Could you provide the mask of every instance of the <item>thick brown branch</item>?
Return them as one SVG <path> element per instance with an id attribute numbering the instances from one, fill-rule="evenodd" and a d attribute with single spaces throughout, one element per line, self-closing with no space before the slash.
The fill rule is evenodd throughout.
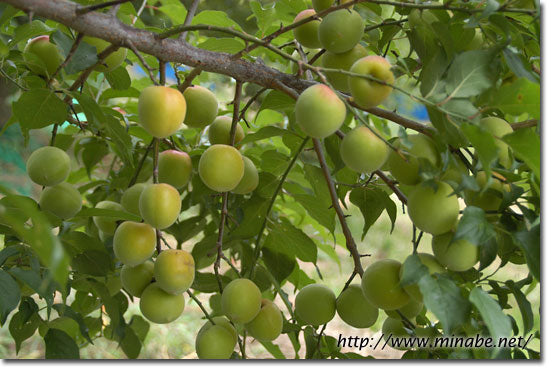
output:
<path id="1" fill-rule="evenodd" d="M 535 119 L 530 119 L 528 120 L 516 123 L 512 123 L 511 125 L 514 131 L 515 130 L 531 127 L 537 126 L 539 124 L 539 120 Z"/>

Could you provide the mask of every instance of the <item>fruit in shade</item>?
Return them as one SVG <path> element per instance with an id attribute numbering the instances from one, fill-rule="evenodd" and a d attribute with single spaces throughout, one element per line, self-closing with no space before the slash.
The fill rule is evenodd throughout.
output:
<path id="1" fill-rule="evenodd" d="M 319 27 L 321 22 L 318 20 L 312 20 L 294 29 L 293 31 L 295 39 L 303 46 L 309 48 L 320 48 L 321 44 L 319 40 Z M 299 13 L 294 19 L 294 23 L 314 15 L 316 12 L 312 9 L 307 9 Z"/>
<path id="2" fill-rule="evenodd" d="M 158 159 L 158 178 L 160 183 L 166 183 L 178 188 L 184 187 L 189 181 L 192 171 L 192 162 L 190 156 L 184 152 L 176 150 L 167 150 L 160 153 Z"/>
<path id="3" fill-rule="evenodd" d="M 157 256 L 154 267 L 154 274 L 157 286 L 171 294 L 181 294 L 187 290 L 193 283 L 195 272 L 195 263 L 193 258 L 189 252 L 182 250 L 169 249 L 163 251 Z"/>
<path id="4" fill-rule="evenodd" d="M 232 281 L 224 288 L 221 299 L 222 309 L 225 315 L 235 323 L 247 323 L 254 319 L 260 311 L 261 305 L 261 292 L 254 282 L 248 279 L 240 278 Z"/>
<path id="5" fill-rule="evenodd" d="M 237 334 L 235 329 L 227 319 L 223 317 L 213 317 L 214 325 L 210 321 L 203 325 L 197 334 L 195 342 L 195 348 L 199 359 L 229 359 L 233 353 L 237 339 Z"/>
<path id="6" fill-rule="evenodd" d="M 447 182 L 451 181 L 461 185 L 463 175 L 468 175 L 469 173 L 467 168 L 464 163 L 460 160 L 453 156 L 452 156 L 448 164 L 447 168 L 442 175 L 441 180 Z"/>
<path id="7" fill-rule="evenodd" d="M 202 155 L 199 162 L 198 170 L 201 180 L 211 189 L 218 192 L 224 192 L 233 190 L 242 180 L 244 173 L 244 164 L 243 157 L 236 148 L 228 145 L 217 144 L 209 147 Z"/>
<path id="8" fill-rule="evenodd" d="M 423 265 L 425 265 L 428 269 L 430 274 L 440 273 L 444 273 L 445 271 L 444 267 L 441 265 L 433 255 L 425 253 L 417 253 L 418 256 Z M 411 297 L 418 302 L 423 302 L 423 297 L 417 284 L 411 284 L 403 287 L 407 294 Z M 403 273 L 403 269 L 402 267 L 399 276 L 401 278 Z"/>
<path id="9" fill-rule="evenodd" d="M 76 215 L 82 209 L 82 197 L 78 190 L 68 183 L 64 182 L 52 187 L 45 188 L 41 194 L 39 203 L 42 209 L 51 213 L 62 219 L 69 219 Z"/>
<path id="10" fill-rule="evenodd" d="M 303 323 L 318 326 L 326 323 L 332 320 L 335 314 L 336 308 L 336 297 L 333 291 L 326 286 L 319 284 L 309 284 L 301 289 L 296 296 L 295 303 L 295 311 L 297 316 Z"/>
<path id="11" fill-rule="evenodd" d="M 359 13 L 355 11 L 346 9 L 341 9 L 330 13 L 325 16 L 319 26 L 319 39 L 322 47 L 331 52 L 336 53 L 343 53 L 348 51 L 357 45 L 363 34 L 364 30 L 364 22 Z"/>
<path id="12" fill-rule="evenodd" d="M 232 118 L 225 116 L 218 116 L 210 126 L 208 132 L 208 136 L 209 140 L 212 145 L 217 144 L 230 145 L 230 134 L 232 123 Z M 240 142 L 244 137 L 244 132 L 242 127 L 240 124 L 236 124 L 236 130 L 234 140 L 234 145 Z"/>
<path id="13" fill-rule="evenodd" d="M 382 103 L 391 94 L 393 87 L 361 77 L 356 77 L 352 76 L 348 78 L 349 87 L 354 101 L 363 108 L 372 108 Z M 356 61 L 350 69 L 351 72 L 359 74 L 368 75 L 374 78 L 389 84 L 394 84 L 394 76 L 391 70 L 391 65 L 388 60 L 380 56 L 374 55 L 370 55 L 362 58 Z"/>
<path id="14" fill-rule="evenodd" d="M 150 86 L 142 90 L 138 100 L 138 111 L 139 123 L 148 133 L 157 138 L 165 138 L 175 133 L 180 127 L 184 120 L 186 112 L 186 104 L 185 99 L 182 94 L 178 90 L 163 86 Z"/>
<path id="15" fill-rule="evenodd" d="M 509 146 L 504 142 L 498 139 L 514 131 L 510 124 L 506 121 L 500 118 L 496 117 L 487 117 L 480 120 L 480 126 L 484 128 L 492 134 L 496 138 L 495 143 L 498 148 L 498 162 L 505 168 L 510 168 L 512 164 L 512 159 L 509 150 Z"/>
<path id="16" fill-rule="evenodd" d="M 148 184 L 141 194 L 139 206 L 142 218 L 149 224 L 158 229 L 165 229 L 172 225 L 177 219 L 181 210 L 181 198 L 177 190 L 171 185 L 164 183 Z"/>
<path id="17" fill-rule="evenodd" d="M 471 243 L 463 238 L 452 242 L 454 235 L 453 231 L 444 234 L 432 237 L 432 249 L 436 258 L 439 262 L 450 270 L 459 272 L 468 270 L 478 262 L 478 246 Z"/>
<path id="18" fill-rule="evenodd" d="M 350 50 L 339 54 L 328 51 L 325 52 L 321 59 L 322 66 L 326 68 L 339 69 L 349 71 L 353 64 L 358 60 L 368 55 L 367 50 L 359 44 L 358 44 Z M 324 72 L 328 80 L 333 86 L 336 89 L 346 93 L 350 92 L 348 76 L 344 74 L 335 72 Z"/>
<path id="19" fill-rule="evenodd" d="M 119 219 L 115 217 L 103 216 L 94 216 L 93 220 L 98 229 L 106 234 L 110 235 L 114 234 L 117 227 L 117 222 Z M 95 208 L 99 209 L 103 209 L 117 211 L 124 211 L 124 208 L 118 203 L 111 201 L 106 200 L 100 202 L 96 204 Z"/>
<path id="20" fill-rule="evenodd" d="M 345 164 L 351 169 L 359 173 L 367 173 L 372 172 L 380 168 L 385 162 L 389 154 L 389 148 L 381 138 L 380 138 L 368 128 L 364 126 L 360 126 L 347 133 L 341 142 L 340 151 L 341 157 Z"/>
<path id="21" fill-rule="evenodd" d="M 327 9 L 331 7 L 332 6 L 336 6 L 335 0 L 312 0 L 312 4 L 315 11 L 319 12 Z M 340 3 L 343 4 L 348 2 L 352 0 L 340 0 Z"/>
<path id="22" fill-rule="evenodd" d="M 160 289 L 154 282 L 146 287 L 142 293 L 140 300 L 140 309 L 145 318 L 155 323 L 164 324 L 169 323 L 177 319 L 183 312 L 185 303 L 183 295 L 172 295 Z"/>
<path id="23" fill-rule="evenodd" d="M 321 84 L 316 84 L 306 89 L 298 98 L 295 107 L 295 118 L 304 133 L 314 138 L 324 138 L 336 132 L 342 125 L 346 116 L 346 108 L 344 104 L 338 97 L 328 86 Z"/>
<path id="24" fill-rule="evenodd" d="M 391 259 L 383 259 L 371 264 L 365 271 L 362 277 L 361 285 L 364 295 L 372 305 L 385 310 L 393 310 L 398 309 L 406 305 L 410 299 L 408 295 L 400 285 L 400 279 L 399 275 L 401 267 L 401 263 Z"/>
<path id="25" fill-rule="evenodd" d="M 124 265 L 121 270 L 121 274 L 120 276 L 123 288 L 132 295 L 136 297 L 140 297 L 145 288 L 150 284 L 153 278 L 154 264 L 150 259 L 144 262 L 135 266 L 130 266 Z"/>
<path id="26" fill-rule="evenodd" d="M 44 146 L 34 151 L 28 158 L 26 165 L 27 174 L 34 183 L 44 186 L 54 186 L 66 180 L 70 172 L 70 157 L 62 150 L 53 146 Z"/>
<path id="27" fill-rule="evenodd" d="M 22 55 L 24 60 L 31 71 L 40 75 L 52 77 L 63 60 L 62 56 L 59 51 L 56 45 L 50 42 L 50 38 L 48 35 L 44 35 L 31 39 L 27 44 Z"/>
<path id="28" fill-rule="evenodd" d="M 410 143 L 411 147 L 407 147 L 400 139 L 396 139 L 393 143 L 394 147 L 399 149 L 406 159 L 403 159 L 396 151 L 391 150 L 387 162 L 388 168 L 395 179 L 400 183 L 407 185 L 413 185 L 420 182 L 419 172 L 421 165 L 419 158 L 426 159 L 432 166 L 437 166 L 439 162 L 439 155 L 432 140 L 424 135 L 418 134 L 409 135 L 407 139 Z"/>
<path id="29" fill-rule="evenodd" d="M 233 193 L 240 194 L 247 194 L 251 192 L 256 189 L 259 183 L 259 174 L 257 169 L 253 162 L 247 157 L 243 155 L 244 169 L 244 173 L 242 178 L 238 185 L 232 190 Z"/>
<path id="30" fill-rule="evenodd" d="M 424 307 L 423 303 L 415 300 L 416 299 L 410 299 L 410 301 L 405 305 L 398 309 L 399 312 L 409 319 L 413 319 L 419 314 L 421 313 Z M 398 310 L 386 310 L 387 316 L 397 319 L 401 319 L 401 317 L 397 311 Z"/>
<path id="31" fill-rule="evenodd" d="M 409 349 L 403 346 L 401 347 L 393 346 L 394 341 L 392 340 L 396 339 L 409 336 L 408 332 L 405 329 L 401 319 L 396 319 L 389 316 L 384 322 L 382 328 L 383 337 L 385 337 L 387 344 L 395 349 L 404 350 Z"/>
<path id="32" fill-rule="evenodd" d="M 113 248 L 115 255 L 119 261 L 128 266 L 135 266 L 143 263 L 153 255 L 156 247 L 156 232 L 149 224 L 130 221 L 125 221 L 119 225 L 115 232 L 113 240 Z"/>
<path id="33" fill-rule="evenodd" d="M 497 211 L 501 205 L 504 194 L 504 191 L 509 191 L 510 189 L 509 185 L 503 183 L 497 179 L 492 177 L 490 185 L 485 189 L 487 182 L 487 175 L 483 170 L 476 173 L 476 181 L 480 189 L 479 191 L 465 190 L 465 203 L 470 206 L 475 206 L 488 211 Z"/>
<path id="34" fill-rule="evenodd" d="M 365 297 L 360 285 L 354 283 L 341 293 L 336 301 L 336 309 L 339 316 L 342 320 L 351 326 L 357 328 L 367 328 L 372 326 L 376 322 L 379 313 L 378 308 L 372 305 Z"/>
<path id="35" fill-rule="evenodd" d="M 416 227 L 425 232 L 437 235 L 445 233 L 451 230 L 456 225 L 459 213 L 459 202 L 451 186 L 444 182 L 435 182 L 437 190 L 427 185 L 419 185 L 412 191 L 408 198 L 408 210 L 409 216 Z"/>
<path id="36" fill-rule="evenodd" d="M 283 317 L 279 308 L 271 301 L 267 299 L 263 299 L 261 303 L 261 308 L 255 318 L 245 325 L 247 330 L 250 335 L 260 341 L 272 341 L 278 337 L 281 334 L 283 326 Z"/>
<path id="37" fill-rule="evenodd" d="M 95 70 L 102 72 L 108 72 L 113 70 L 120 66 L 124 61 L 126 57 L 127 52 L 127 48 L 119 48 L 104 59 L 103 63 L 95 67 Z M 90 37 L 84 37 L 84 41 L 96 48 L 98 54 L 105 50 L 110 44 L 110 43 L 104 40 L 98 38 Z"/>
<path id="38" fill-rule="evenodd" d="M 206 88 L 201 86 L 191 86 L 186 89 L 183 94 L 186 101 L 186 105 L 187 109 L 184 123 L 190 127 L 198 128 L 202 128 L 212 123 L 216 117 L 218 112 L 218 102 L 213 92 Z"/>
<path id="39" fill-rule="evenodd" d="M 123 194 L 120 202 L 123 208 L 127 211 L 133 214 L 140 216 L 139 201 L 142 191 L 146 188 L 147 184 L 143 183 L 137 183 L 127 189 Z"/>

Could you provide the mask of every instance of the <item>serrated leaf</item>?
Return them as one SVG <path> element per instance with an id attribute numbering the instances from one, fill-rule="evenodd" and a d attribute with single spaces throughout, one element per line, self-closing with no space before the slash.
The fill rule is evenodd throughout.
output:
<path id="1" fill-rule="evenodd" d="M 63 123 L 66 119 L 67 115 L 67 111 L 65 103 L 59 98 L 56 95 L 53 91 L 45 89 L 33 89 L 23 93 L 18 100 L 13 103 L 13 112 L 17 117 L 22 128 L 29 129 L 39 129 L 50 125 Z"/>
<path id="2" fill-rule="evenodd" d="M 463 53 L 456 57 L 449 69 L 447 77 L 445 81 L 446 85 L 446 91 L 449 97 L 457 98 L 474 96 L 479 94 L 493 85 L 493 78 L 490 64 L 494 57 L 494 53 L 486 50 L 471 50 Z"/>
<path id="3" fill-rule="evenodd" d="M 292 225 L 286 218 L 282 218 L 280 221 L 270 226 L 268 235 L 265 241 L 265 247 L 275 251 L 283 253 L 287 255 L 294 256 L 303 261 L 311 262 L 315 263 L 317 260 L 317 247 L 311 238 L 301 230 Z"/>

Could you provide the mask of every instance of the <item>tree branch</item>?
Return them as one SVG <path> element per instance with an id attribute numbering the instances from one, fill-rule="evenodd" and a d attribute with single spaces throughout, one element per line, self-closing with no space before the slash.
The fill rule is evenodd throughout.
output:
<path id="1" fill-rule="evenodd" d="M 186 26 L 191 24 L 194 17 L 199 4 L 200 0 L 193 0 L 187 12 L 187 15 L 183 24 L 183 26 Z M 181 33 L 179 37 L 179 39 L 181 39 L 186 40 L 186 39 L 188 32 L 186 31 L 182 33 Z"/>
<path id="2" fill-rule="evenodd" d="M 84 14 L 89 12 L 116 5 L 119 5 L 123 3 L 131 1 L 132 0 L 112 0 L 114 1 L 110 1 L 103 3 L 97 4 L 89 6 L 83 6 L 79 7 L 76 11 L 77 14 Z"/>
<path id="3" fill-rule="evenodd" d="M 512 123 L 511 125 L 513 130 L 517 130 L 519 129 L 537 126 L 539 124 L 539 120 L 537 119 L 530 119 L 528 120 L 516 123 Z"/>
<path id="4" fill-rule="evenodd" d="M 56 76 L 68 63 L 76 51 L 84 36 L 84 34 L 83 33 L 79 33 L 76 38 L 73 44 L 72 45 L 70 50 L 64 61 L 60 64 L 50 78 L 47 83 L 47 86 L 50 86 Z"/>
<path id="5" fill-rule="evenodd" d="M 140 161 L 134 175 L 128 185 L 129 188 L 135 184 L 138 177 L 145 161 L 155 140 L 155 137 L 150 143 L 147 148 Z"/>

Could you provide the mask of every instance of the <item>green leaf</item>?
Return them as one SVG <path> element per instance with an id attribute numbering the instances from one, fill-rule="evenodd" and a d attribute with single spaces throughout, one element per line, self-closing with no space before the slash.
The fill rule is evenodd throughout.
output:
<path id="1" fill-rule="evenodd" d="M 484 169 L 489 174 L 491 165 L 497 158 L 498 154 L 498 148 L 496 145 L 494 137 L 488 132 L 483 130 L 478 126 L 470 124 L 463 124 L 461 128 L 463 132 L 467 137 L 476 151 Z"/>
<path id="2" fill-rule="evenodd" d="M 106 78 L 112 88 L 118 90 L 124 90 L 128 89 L 131 85 L 131 80 L 128 72 L 125 67 L 121 66 L 109 72 L 106 72 L 105 75 Z"/>
<path id="3" fill-rule="evenodd" d="M 534 225 L 530 230 L 524 230 L 514 233 L 514 239 L 518 245 L 522 249 L 530 271 L 533 276 L 540 282 L 540 222 L 538 225 Z"/>
<path id="4" fill-rule="evenodd" d="M 281 92 L 275 90 L 271 90 L 264 98 L 259 109 L 259 113 L 264 110 L 268 109 L 280 112 L 285 113 L 289 112 L 293 110 L 295 106 L 295 102 L 292 98 L 285 94 Z"/>
<path id="5" fill-rule="evenodd" d="M 282 136 L 286 134 L 294 134 L 293 132 L 288 130 L 273 126 L 266 126 L 253 133 L 249 134 L 240 142 L 240 146 L 241 145 L 266 139 L 268 138 Z"/>
<path id="6" fill-rule="evenodd" d="M 250 2 L 251 9 L 257 20 L 257 23 L 259 30 L 257 37 L 262 37 L 266 35 L 271 27 L 275 25 L 275 21 L 277 21 L 277 17 L 275 9 L 275 6 L 268 5 L 267 8 L 263 8 L 260 2 L 254 0 Z"/>
<path id="7" fill-rule="evenodd" d="M 400 286 L 406 286 L 415 284 L 421 279 L 425 276 L 430 274 L 428 268 L 423 264 L 418 256 L 418 254 L 414 253 L 406 258 L 402 266 L 402 275 L 400 278 Z"/>
<path id="8" fill-rule="evenodd" d="M 246 45 L 241 41 L 234 38 L 224 37 L 222 38 L 209 38 L 205 41 L 197 45 L 199 48 L 211 51 L 218 52 L 223 52 L 231 54 L 235 54 L 244 49 Z"/>
<path id="9" fill-rule="evenodd" d="M 129 359 L 136 359 L 140 352 L 142 347 L 142 343 L 136 334 L 134 330 L 130 327 L 126 327 L 123 339 L 118 343 L 125 354 Z"/>
<path id="10" fill-rule="evenodd" d="M 79 349 L 77 345 L 70 336 L 61 330 L 55 329 L 49 329 L 44 337 L 45 347 L 45 359 L 80 359 Z"/>
<path id="11" fill-rule="evenodd" d="M 132 149 L 132 141 L 130 136 L 119 120 L 107 114 L 106 117 L 105 127 L 109 136 L 111 139 L 112 147 L 117 154 L 123 161 L 127 166 L 133 166 Z"/>
<path id="12" fill-rule="evenodd" d="M 329 209 L 330 206 L 326 204 L 315 196 L 304 194 L 294 194 L 293 197 L 300 205 L 304 207 L 308 214 L 318 222 L 332 233 L 334 233 L 335 227 L 335 212 L 333 208 Z"/>
<path id="13" fill-rule="evenodd" d="M 473 206 L 469 206 L 463 210 L 463 214 L 458 224 L 457 229 L 451 242 L 462 239 L 467 241 L 470 243 L 479 247 L 480 261 L 479 271 L 490 265 L 497 255 L 497 245 L 495 241 L 496 233 L 491 225 L 487 220 L 484 210 Z"/>
<path id="14" fill-rule="evenodd" d="M 219 292 L 219 286 L 215 274 L 211 273 L 205 273 L 195 272 L 195 276 L 194 281 L 192 285 L 192 289 L 200 292 L 207 293 Z M 222 275 L 221 279 L 224 286 L 232 280 L 228 276 Z"/>
<path id="15" fill-rule="evenodd" d="M 193 19 L 191 24 L 194 25 L 200 24 L 211 25 L 222 27 L 231 27 L 242 32 L 242 28 L 234 21 L 230 18 L 227 13 L 221 11 L 209 10 L 204 10 L 197 14 Z"/>
<path id="16" fill-rule="evenodd" d="M 19 287 L 15 280 L 7 273 L 3 270 L 0 269 L 0 325 L 3 325 L 5 322 L 9 313 L 18 306 L 19 301 L 21 296 Z"/>
<path id="17" fill-rule="evenodd" d="M 116 218 L 120 220 L 128 220 L 138 222 L 142 220 L 139 216 L 125 211 L 105 209 L 95 208 L 83 208 L 75 217 L 88 217 L 98 216 Z"/>
<path id="18" fill-rule="evenodd" d="M 113 268 L 113 264 L 111 258 L 106 252 L 102 252 L 94 250 L 89 250 L 78 255 L 72 260 L 71 264 L 73 269 L 79 273 L 102 277 L 108 275 Z"/>
<path id="19" fill-rule="evenodd" d="M 30 269 L 23 269 L 15 267 L 10 269 L 9 273 L 14 276 L 19 280 L 27 285 L 36 292 L 47 302 L 47 306 L 51 306 L 54 300 L 53 293 L 54 292 L 52 286 L 49 285 L 50 280 L 46 279 L 42 280 L 40 274 L 36 270 Z"/>
<path id="20" fill-rule="evenodd" d="M 262 259 L 264 262 L 267 271 L 273 276 L 276 281 L 280 284 L 292 273 L 297 263 L 295 259 L 295 255 L 289 255 L 282 252 L 268 248 L 266 242 L 262 250 Z"/>
<path id="21" fill-rule="evenodd" d="M 93 65 L 97 62 L 97 50 L 94 46 L 90 45 L 86 42 L 80 42 L 80 43 L 70 59 L 64 68 L 67 74 L 73 74 L 84 70 Z M 51 36 L 51 40 L 62 49 L 64 58 L 66 58 L 70 51 L 75 41 L 59 30 L 56 30 Z"/>
<path id="22" fill-rule="evenodd" d="M 526 78 L 530 81 L 534 83 L 540 83 L 534 72 L 529 70 L 529 62 L 522 60 L 523 56 L 511 47 L 507 47 L 503 49 L 503 54 L 507 64 L 514 73 L 520 78 Z"/>
<path id="23" fill-rule="evenodd" d="M 275 223 L 270 226 L 269 233 L 265 241 L 265 247 L 266 247 L 277 252 L 281 252 L 290 256 L 296 256 L 299 260 L 316 263 L 317 259 L 317 247 L 311 238 L 301 230 L 292 225 L 286 218 L 281 218 L 278 223 Z"/>
<path id="24" fill-rule="evenodd" d="M 510 280 L 506 281 L 506 285 L 510 290 L 513 294 L 515 298 L 519 308 L 522 317 L 524 328 L 524 336 L 526 336 L 532 329 L 534 325 L 534 318 L 531 303 L 527 299 L 525 295 L 520 288 L 516 286 L 514 282 Z"/>
<path id="25" fill-rule="evenodd" d="M 382 190 L 365 188 L 360 187 L 352 190 L 350 194 L 350 200 L 354 205 L 358 206 L 364 218 L 364 225 L 361 239 L 363 240 L 369 229 L 375 222 L 387 207 L 389 202 L 394 205 L 393 201 L 388 197 L 387 193 Z"/>
<path id="26" fill-rule="evenodd" d="M 530 128 L 523 128 L 502 137 L 502 140 L 506 142 L 511 148 L 516 156 L 517 156 L 526 163 L 536 176 L 539 181 L 540 179 L 540 156 L 541 152 L 540 147 L 540 137 Z"/>
<path id="27" fill-rule="evenodd" d="M 48 27 L 45 23 L 39 20 L 34 20 L 30 23 L 26 22 L 23 24 L 16 27 L 15 32 L 8 45 L 10 48 L 22 41 L 27 40 L 34 37 L 47 34 L 51 32 L 52 28 Z"/>
<path id="28" fill-rule="evenodd" d="M 105 120 L 105 115 L 101 109 L 96 101 L 91 97 L 85 94 L 77 92 L 71 92 L 71 94 L 79 103 L 79 104 L 87 118 L 88 124 L 99 128 L 104 124 Z"/>
<path id="29" fill-rule="evenodd" d="M 144 319 L 141 315 L 133 315 L 130 321 L 129 325 L 134 331 L 137 337 L 143 342 L 145 339 L 149 331 L 150 327 L 150 323 Z"/>
<path id="30" fill-rule="evenodd" d="M 9 330 L 10 334 L 15 341 L 16 349 L 16 355 L 19 351 L 22 343 L 33 335 L 37 329 L 41 321 L 39 315 L 35 313 L 29 318 L 25 312 L 19 311 L 13 315 L 10 321 L 9 326 Z"/>
<path id="31" fill-rule="evenodd" d="M 284 360 L 286 359 L 285 355 L 282 352 L 279 346 L 271 342 L 259 341 L 259 342 L 268 352 L 272 354 L 275 359 L 279 359 Z"/>
<path id="32" fill-rule="evenodd" d="M 18 100 L 13 103 L 13 112 L 17 117 L 22 128 L 29 129 L 39 129 L 50 125 L 63 123 L 66 119 L 67 115 L 67 111 L 65 103 L 60 99 L 56 95 L 53 91 L 46 89 L 33 89 L 23 93 Z"/>
<path id="33" fill-rule="evenodd" d="M 447 94 L 451 97 L 457 98 L 474 96 L 479 94 L 493 85 L 493 76 L 490 65 L 494 57 L 494 53 L 486 50 L 471 50 L 463 53 L 456 57 L 450 67 L 447 77 L 445 81 Z"/>
<path id="34" fill-rule="evenodd" d="M 532 82 L 524 78 L 521 78 L 512 83 L 503 84 L 497 91 L 491 94 L 489 105 L 501 110 L 505 114 L 509 114 L 517 116 L 527 113 L 532 117 L 539 119 L 540 117 L 540 85 Z"/>
<path id="35" fill-rule="evenodd" d="M 56 304 L 52 307 L 58 312 L 59 316 L 63 316 L 68 317 L 72 319 L 78 323 L 81 335 L 90 343 L 93 344 L 88 332 L 88 328 L 84 320 L 81 315 L 76 312 L 69 306 L 62 304 Z"/>

